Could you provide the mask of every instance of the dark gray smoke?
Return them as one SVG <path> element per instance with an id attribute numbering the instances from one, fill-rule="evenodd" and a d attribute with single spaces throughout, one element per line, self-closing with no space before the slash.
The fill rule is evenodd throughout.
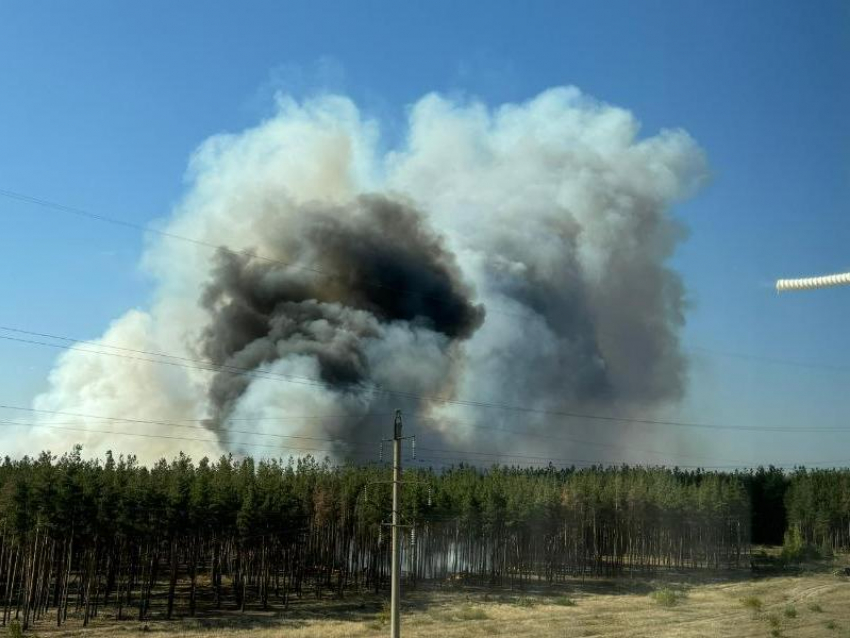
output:
<path id="1" fill-rule="evenodd" d="M 351 205 L 309 204 L 295 214 L 301 221 L 296 234 L 288 224 L 264 229 L 281 249 L 275 261 L 221 250 L 201 303 L 210 312 L 210 322 L 202 334 L 203 353 L 216 365 L 251 370 L 293 356 L 307 356 L 317 361 L 320 380 L 335 392 L 356 392 L 373 387 L 374 377 L 365 344 L 382 336 L 384 326 L 400 322 L 445 336 L 447 346 L 470 337 L 483 321 L 484 311 L 469 300 L 470 292 L 462 281 L 453 257 L 444 247 L 438 236 L 425 226 L 422 216 L 409 206 L 382 196 L 359 196 Z M 209 393 L 218 421 L 225 422 L 253 377 L 222 372 L 215 375 Z M 303 262 L 311 265 L 302 269 L 298 264 Z"/>

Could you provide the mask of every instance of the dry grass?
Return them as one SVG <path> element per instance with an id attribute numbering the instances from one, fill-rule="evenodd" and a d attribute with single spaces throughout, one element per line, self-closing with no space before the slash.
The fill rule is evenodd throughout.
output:
<path id="1" fill-rule="evenodd" d="M 826 572 L 792 577 L 786 576 L 750 581 L 689 584 L 687 598 L 678 598 L 674 607 L 659 605 L 648 590 L 664 591 L 661 584 L 580 582 L 561 590 L 519 595 L 503 591 L 486 593 L 479 590 L 405 592 L 403 623 L 405 638 L 481 638 L 492 636 L 559 638 L 587 637 L 610 638 L 623 636 L 653 638 L 783 636 L 810 638 L 825 636 L 850 636 L 850 582 Z M 145 632 L 139 622 L 129 621 L 119 624 L 101 619 L 87 631 L 67 626 L 57 630 L 43 625 L 36 629 L 41 638 L 75 637 L 102 638 L 112 637 L 211 638 L 278 638 L 356 638 L 387 635 L 380 599 L 366 597 L 360 602 L 349 597 L 342 603 L 338 601 L 296 603 L 287 615 L 263 614 L 228 615 L 201 621 L 151 622 Z M 678 591 L 681 584 L 668 585 Z"/>

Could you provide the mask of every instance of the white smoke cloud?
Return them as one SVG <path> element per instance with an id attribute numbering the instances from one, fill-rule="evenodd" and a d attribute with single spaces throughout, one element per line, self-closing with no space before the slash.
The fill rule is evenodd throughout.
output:
<path id="1" fill-rule="evenodd" d="M 693 193 L 707 176 L 704 154 L 686 132 L 675 130 L 640 138 L 638 122 L 630 112 L 594 101 L 574 88 L 555 88 L 525 103 L 495 108 L 429 94 L 410 108 L 408 138 L 400 149 L 380 151 L 379 124 L 364 117 L 347 97 L 325 96 L 300 103 L 282 96 L 275 116 L 243 133 L 213 136 L 190 158 L 186 196 L 160 228 L 168 232 L 297 264 L 282 269 L 287 277 L 315 266 L 316 251 L 291 249 L 318 210 L 346 211 L 359 196 L 378 193 L 413 208 L 450 253 L 472 299 L 487 311 L 483 324 L 467 338 L 454 341 L 416 321 L 385 321 L 361 343 L 371 382 L 415 393 L 527 406 L 542 410 L 638 411 L 641 415 L 679 400 L 686 388 L 686 364 L 677 338 L 684 319 L 684 287 L 667 263 L 685 231 L 670 215 L 670 206 Z M 418 420 L 419 432 L 430 429 L 450 442 L 484 438 L 498 445 L 492 434 L 468 427 L 474 423 L 551 431 L 560 427 L 549 418 L 431 402 L 411 402 L 377 393 L 287 382 L 268 376 L 252 379 L 219 425 L 232 430 L 217 443 L 34 430 L 18 442 L 18 452 L 46 449 L 61 452 L 80 440 L 90 453 L 133 452 L 144 462 L 182 450 L 196 456 L 229 450 L 263 454 L 248 444 L 307 445 L 245 434 L 248 429 L 282 435 L 337 436 L 371 441 L 387 422 L 305 419 L 300 417 L 388 411 L 396 402 L 430 414 L 433 420 Z M 211 372 L 70 351 L 60 357 L 50 377 L 50 388 L 33 403 L 39 409 L 163 421 L 204 419 L 217 414 L 210 397 Z M 205 356 L 203 340 L 212 318 L 201 299 L 211 280 L 216 255 L 206 246 L 159 237 L 149 243 L 142 264 L 157 280 L 156 299 L 148 310 L 133 310 L 114 321 L 102 338 L 104 344 L 198 359 Z M 299 377 L 321 377 L 318 358 L 282 347 L 280 358 L 259 364 L 259 370 Z M 139 424 L 105 428 L 171 436 L 216 439 L 214 431 Z M 39 419 L 95 427 L 93 420 L 44 415 Z"/>

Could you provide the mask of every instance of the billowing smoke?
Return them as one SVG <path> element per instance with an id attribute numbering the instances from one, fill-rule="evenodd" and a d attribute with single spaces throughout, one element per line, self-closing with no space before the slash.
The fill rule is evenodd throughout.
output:
<path id="1" fill-rule="evenodd" d="M 214 376 L 209 393 L 216 421 L 225 423 L 254 379 L 228 371 L 252 369 L 299 356 L 314 361 L 320 382 L 336 392 L 352 394 L 370 388 L 377 374 L 372 369 L 385 364 L 373 352 L 375 344 L 386 344 L 391 327 L 417 335 L 449 355 L 457 342 L 470 337 L 483 321 L 483 308 L 473 305 L 453 258 L 416 210 L 383 196 L 360 196 L 349 205 L 307 204 L 295 215 L 295 222 L 278 226 L 272 220 L 266 230 L 278 250 L 274 259 L 265 255 L 260 259 L 221 250 L 201 302 L 211 318 L 201 337 L 206 358 L 226 370 Z M 313 264 L 310 268 L 293 267 L 284 259 Z"/>
<path id="2" fill-rule="evenodd" d="M 702 152 L 685 132 L 673 130 L 642 138 L 630 112 L 593 101 L 573 88 L 557 88 L 524 103 L 491 108 L 429 94 L 410 108 L 408 137 L 398 149 L 382 149 L 378 123 L 364 118 L 349 99 L 332 95 L 300 103 L 281 97 L 275 116 L 244 133 L 211 137 L 191 158 L 186 196 L 163 227 L 166 232 L 228 247 L 217 252 L 203 245 L 160 237 L 148 245 L 143 265 L 157 281 L 156 299 L 149 310 L 134 310 L 115 321 L 102 339 L 103 345 L 163 352 L 224 367 L 210 371 L 73 352 L 62 355 L 36 408 L 207 425 L 208 431 L 149 424 L 145 433 L 214 439 L 215 443 L 72 434 L 94 453 L 110 447 L 148 458 L 182 449 L 198 454 L 227 450 L 287 455 L 273 446 L 300 444 L 248 433 L 342 439 L 370 444 L 390 431 L 392 408 L 407 410 L 419 437 L 433 444 L 543 452 L 550 456 L 591 456 L 604 460 L 643 460 L 604 450 L 498 433 L 480 426 L 549 435 L 573 431 L 547 410 L 647 415 L 676 403 L 687 389 L 686 362 L 678 343 L 686 306 L 683 284 L 668 262 L 685 233 L 669 209 L 703 182 L 707 170 Z M 53 432 L 46 439 L 33 435 L 25 447 L 61 450 L 70 443 Z M 480 402 L 528 407 L 524 413 L 472 405 Z M 576 422 L 584 434 L 607 442 L 613 437 Z M 344 445 L 333 448 L 342 456 L 356 449 Z"/>

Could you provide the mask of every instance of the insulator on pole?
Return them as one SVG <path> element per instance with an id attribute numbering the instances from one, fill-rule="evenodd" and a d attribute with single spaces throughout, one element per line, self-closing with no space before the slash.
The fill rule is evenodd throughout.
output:
<path id="1" fill-rule="evenodd" d="M 411 528 L 410 535 L 410 542 L 411 546 L 415 546 L 416 540 L 416 535 L 415 528 Z"/>
<path id="2" fill-rule="evenodd" d="M 411 444 L 412 444 L 412 457 L 415 461 L 416 457 L 416 440 L 415 436 L 413 436 Z"/>
<path id="3" fill-rule="evenodd" d="M 383 534 L 382 530 L 383 529 L 379 530 L 378 540 L 378 544 L 380 547 L 383 543 Z"/>
<path id="4" fill-rule="evenodd" d="M 383 440 L 380 444 L 379 458 L 380 462 L 383 462 L 384 451 Z"/>
<path id="5" fill-rule="evenodd" d="M 429 508 L 432 504 L 432 488 L 430 484 L 428 487 L 428 497 L 427 501 Z"/>
<path id="6" fill-rule="evenodd" d="M 778 292 L 799 290 L 806 290 L 845 285 L 850 285 L 850 272 L 822 276 L 798 278 L 794 279 L 781 279 L 776 282 L 776 289 Z"/>
<path id="7" fill-rule="evenodd" d="M 369 501 L 368 496 L 368 491 L 367 486 L 364 485 L 363 492 L 364 490 L 364 502 L 368 504 Z"/>

